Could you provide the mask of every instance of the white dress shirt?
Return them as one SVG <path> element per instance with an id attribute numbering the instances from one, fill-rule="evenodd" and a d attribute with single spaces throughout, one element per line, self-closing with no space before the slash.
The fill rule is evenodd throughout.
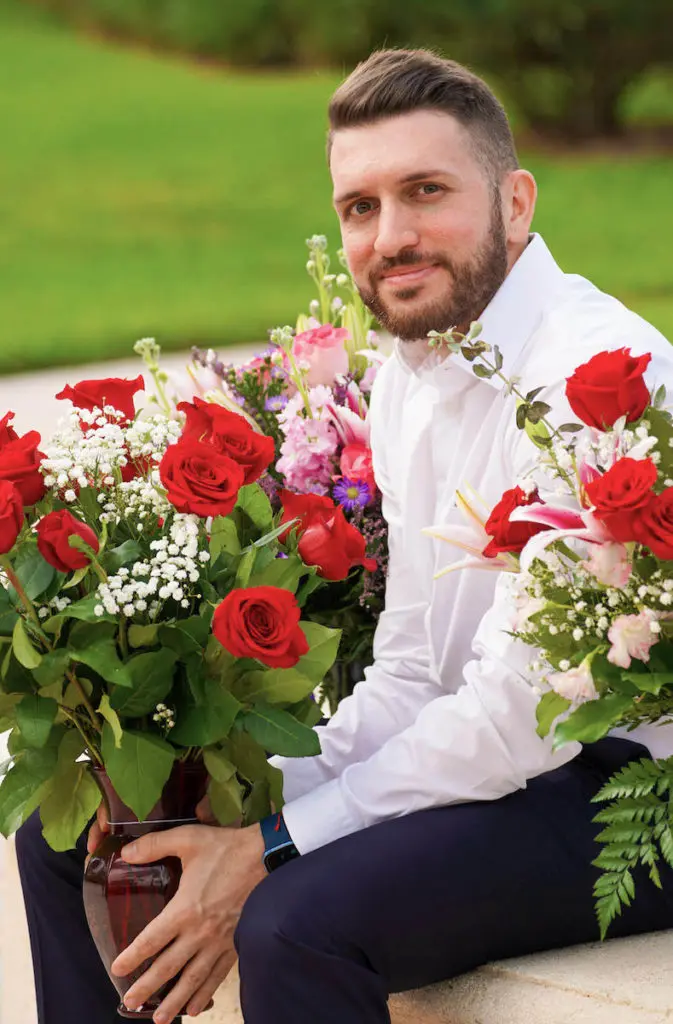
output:
<path id="1" fill-rule="evenodd" d="M 430 807 L 498 798 L 525 786 L 527 780 L 571 760 L 581 748 L 573 742 L 554 754 L 550 740 L 537 737 L 535 713 L 538 698 L 529 681 L 532 650 L 506 633 L 512 626 L 512 602 L 506 574 L 467 569 L 433 580 L 435 572 L 462 556 L 460 551 L 421 533 L 422 528 L 460 517 L 454 493 L 470 484 L 491 508 L 533 465 L 538 451 L 515 424 L 515 402 L 498 379 L 479 380 L 462 356 L 428 355 L 425 343 L 397 343 L 395 354 L 383 365 L 373 389 L 370 415 L 375 472 L 389 529 L 390 565 L 385 604 L 375 635 L 373 665 L 326 726 L 320 727 L 321 754 L 308 759 L 272 758 L 285 774 L 285 823 L 302 854 L 375 823 Z M 563 274 L 542 239 L 535 234 L 482 316 L 482 338 L 503 351 L 505 375 L 520 377 L 522 391 L 545 384 L 541 398 L 552 404 L 551 418 L 556 424 L 576 419 L 565 400 L 565 377 L 600 350 L 629 346 L 633 352 L 654 354 L 646 378 L 650 386 L 667 383 L 673 396 L 673 349 L 657 330 L 580 276 Z M 673 754 L 673 727 L 641 726 L 629 736 L 648 745 L 656 757 Z"/>

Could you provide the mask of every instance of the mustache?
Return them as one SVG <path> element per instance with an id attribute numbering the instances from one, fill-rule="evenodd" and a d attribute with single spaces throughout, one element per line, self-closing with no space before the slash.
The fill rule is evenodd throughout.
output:
<path id="1" fill-rule="evenodd" d="M 453 264 L 444 254 L 426 253 L 411 251 L 403 252 L 394 257 L 383 257 L 379 263 L 370 273 L 370 282 L 375 283 L 382 275 L 399 267 L 406 267 L 421 264 L 436 264 L 453 273 Z"/>

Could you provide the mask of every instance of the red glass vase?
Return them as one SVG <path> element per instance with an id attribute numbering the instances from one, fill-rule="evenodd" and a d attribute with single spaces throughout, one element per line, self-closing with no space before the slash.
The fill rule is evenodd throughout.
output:
<path id="1" fill-rule="evenodd" d="M 204 764 L 200 762 L 176 762 L 159 801 L 143 822 L 121 801 L 104 769 L 92 766 L 93 774 L 102 792 L 109 813 L 110 831 L 87 863 L 83 886 L 84 904 L 89 927 L 102 960 L 122 1000 L 118 1012 L 123 1018 L 150 1019 L 177 979 L 167 984 L 138 1009 L 129 1011 L 123 1004 L 123 997 L 139 977 L 149 968 L 154 958 L 146 960 L 135 972 L 123 978 L 113 975 L 109 969 L 116 958 L 164 908 L 177 891 L 181 870 L 180 859 L 170 858 L 147 865 L 131 865 L 120 858 L 123 847 L 134 839 L 145 834 L 197 822 L 196 806 L 206 793 L 208 777 Z"/>

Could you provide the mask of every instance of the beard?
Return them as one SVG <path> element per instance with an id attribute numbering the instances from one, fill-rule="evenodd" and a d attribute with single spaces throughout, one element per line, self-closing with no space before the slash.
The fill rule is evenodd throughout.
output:
<path id="1" fill-rule="evenodd" d="M 454 327 L 465 333 L 471 322 L 478 319 L 504 281 L 508 270 L 506 235 L 499 192 L 492 199 L 490 223 L 486 239 L 479 247 L 470 261 L 458 263 L 446 255 L 403 251 L 393 258 L 386 258 L 369 277 L 369 288 L 358 287 L 361 298 L 383 328 L 402 341 L 416 341 L 425 338 L 431 330 L 442 332 Z M 435 299 L 423 307 L 407 312 L 399 307 L 401 303 L 410 302 L 420 293 L 421 287 L 400 288 L 396 292 L 397 308 L 391 308 L 381 297 L 379 289 L 380 274 L 398 267 L 411 266 L 415 264 L 435 264 L 447 270 L 452 282 L 451 290 L 446 296 Z"/>

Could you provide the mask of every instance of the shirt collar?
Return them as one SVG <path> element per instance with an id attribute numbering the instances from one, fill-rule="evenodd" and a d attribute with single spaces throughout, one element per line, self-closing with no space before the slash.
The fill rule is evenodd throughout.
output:
<path id="1" fill-rule="evenodd" d="M 565 276 L 558 266 L 540 234 L 532 234 L 529 243 L 516 261 L 503 283 L 480 317 L 482 328 L 480 337 L 492 347 L 497 345 L 509 370 L 516 364 L 525 344 L 539 325 L 550 300 L 558 290 Z M 471 374 L 473 366 L 460 356 L 451 357 L 435 350 L 428 352 L 426 341 L 402 342 L 395 339 L 395 351 L 402 365 L 428 383 L 439 382 L 447 373 L 459 368 Z M 486 382 L 499 389 L 504 383 L 496 376 Z"/>

